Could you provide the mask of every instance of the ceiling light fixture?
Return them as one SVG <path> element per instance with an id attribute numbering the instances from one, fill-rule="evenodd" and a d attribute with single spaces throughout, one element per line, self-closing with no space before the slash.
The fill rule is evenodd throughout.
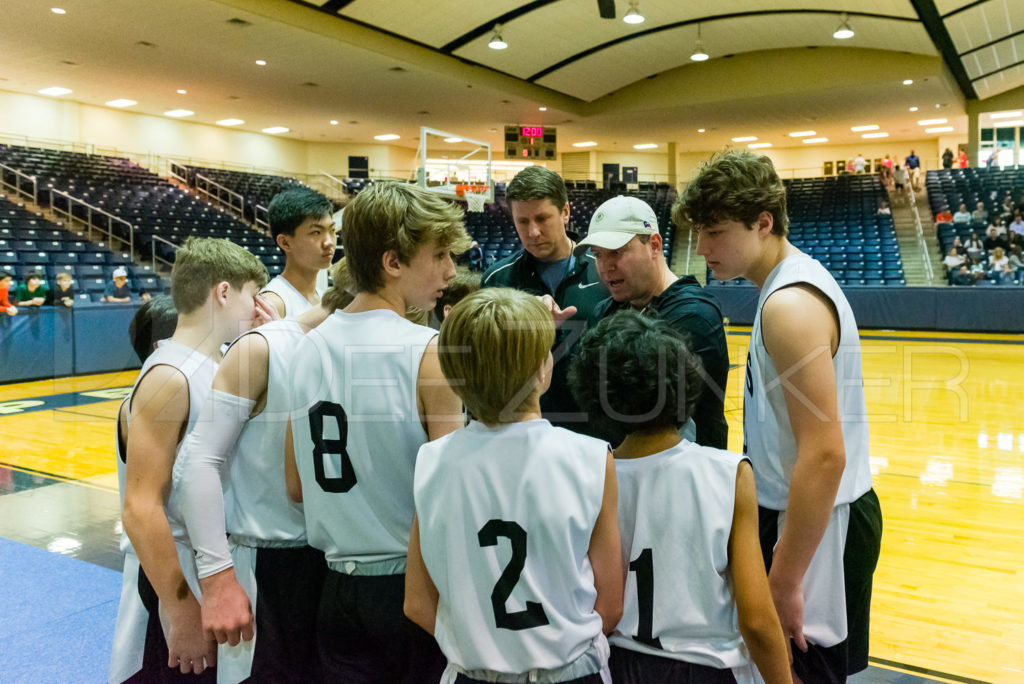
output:
<path id="1" fill-rule="evenodd" d="M 541 111 L 543 112 L 548 110 L 548 108 L 543 106 L 541 106 L 540 108 L 539 106 L 539 111 Z"/>
<path id="2" fill-rule="evenodd" d="M 226 119 L 217 121 L 216 120 L 216 124 L 223 126 L 232 126 L 244 124 L 245 122 L 244 120 L 233 118 Z"/>
<path id="3" fill-rule="evenodd" d="M 184 109 L 173 109 L 164 112 L 164 115 L 169 117 L 176 118 L 188 117 L 194 114 L 194 112 L 190 110 Z"/>
<path id="4" fill-rule="evenodd" d="M 187 91 L 184 89 L 178 89 L 177 92 L 177 94 L 181 94 L 182 95 L 187 94 Z"/>
<path id="5" fill-rule="evenodd" d="M 705 133 L 707 129 L 701 128 L 696 131 L 699 133 Z"/>
<path id="6" fill-rule="evenodd" d="M 38 91 L 36 91 L 40 94 L 52 96 L 57 96 L 69 94 L 74 91 L 70 89 L 59 87 L 49 87 Z"/>
<path id="7" fill-rule="evenodd" d="M 629 9 L 623 18 L 623 21 L 628 24 L 640 24 L 645 21 L 645 17 L 637 10 L 638 0 L 630 0 L 629 5 Z"/>
<path id="8" fill-rule="evenodd" d="M 633 148 L 638 150 L 653 149 L 657 148 L 659 144 L 653 143 L 646 143 L 644 144 L 639 144 L 633 145 Z"/>
<path id="9" fill-rule="evenodd" d="M 923 126 L 945 124 L 949 122 L 946 118 L 939 118 L 937 119 L 930 119 L 918 121 L 917 124 Z"/>
<path id="10" fill-rule="evenodd" d="M 734 142 L 749 142 L 756 141 L 759 139 L 755 136 L 746 136 L 742 137 L 735 137 L 731 139 Z"/>
<path id="11" fill-rule="evenodd" d="M 51 12 L 55 14 L 62 15 L 66 14 L 66 10 L 57 7 L 53 7 L 52 9 L 51 7 Z"/>
<path id="12" fill-rule="evenodd" d="M 495 50 L 505 50 L 509 45 L 503 40 L 501 33 L 501 25 L 496 23 L 492 34 L 488 43 L 488 47 Z"/>
<path id="13" fill-rule="evenodd" d="M 599 144 L 595 141 L 584 141 L 571 144 L 573 147 L 580 148 L 593 147 Z"/>
<path id="14" fill-rule="evenodd" d="M 862 138 L 868 139 L 875 138 L 884 138 L 889 136 L 889 133 L 885 132 L 876 132 L 872 133 L 868 133 L 862 134 Z"/>
<path id="15" fill-rule="evenodd" d="M 954 126 L 942 126 L 940 127 L 928 128 L 924 131 L 927 133 L 937 133 L 950 132 L 954 130 Z"/>
<path id="16" fill-rule="evenodd" d="M 851 127 L 850 131 L 858 132 L 878 130 L 881 127 L 878 125 L 872 125 L 864 125 Z"/>
<path id="17" fill-rule="evenodd" d="M 280 126 L 271 127 L 262 129 L 262 133 L 272 134 L 288 133 L 290 129 L 286 127 Z"/>
<path id="18" fill-rule="evenodd" d="M 1024 112 L 1019 110 L 1017 111 L 1009 111 L 990 114 L 990 119 L 1000 119 L 1020 117 L 1020 116 L 1024 115 Z"/>
<path id="19" fill-rule="evenodd" d="M 753 143 L 747 146 L 751 149 L 755 149 L 771 147 L 773 143 L 767 142 L 761 142 L 757 143 Z"/>
<path id="20" fill-rule="evenodd" d="M 812 131 L 804 131 L 794 132 L 788 133 L 789 137 L 800 138 L 810 137 L 816 135 L 816 131 L 810 130 Z"/>
<path id="21" fill-rule="evenodd" d="M 913 106 L 909 108 L 910 113 L 911 112 L 917 112 L 919 108 L 917 106 Z"/>
<path id="22" fill-rule="evenodd" d="M 266 66 L 267 62 L 264 60 L 260 59 L 255 61 L 255 64 L 259 66 Z"/>
<path id="23" fill-rule="evenodd" d="M 340 121 L 336 120 L 332 120 L 328 123 L 330 123 L 330 125 L 338 125 Z"/>
<path id="24" fill-rule="evenodd" d="M 807 144 L 816 143 L 821 143 L 828 142 L 829 139 L 825 137 L 819 137 L 817 138 L 808 138 L 801 141 L 804 143 L 809 143 Z"/>
<path id="25" fill-rule="evenodd" d="M 833 38 L 841 40 L 845 40 L 853 37 L 855 33 L 849 24 L 847 12 L 840 15 L 840 24 L 833 34 Z"/>
<path id="26" fill-rule="evenodd" d="M 387 141 L 396 140 L 400 138 L 400 136 L 396 134 L 383 134 L 374 136 L 375 140 L 383 141 Z"/>
<path id="27" fill-rule="evenodd" d="M 137 102 L 133 100 L 127 99 L 115 99 L 105 103 L 106 106 L 115 107 L 119 108 L 132 106 L 137 104 Z"/>
<path id="28" fill-rule="evenodd" d="M 914 81 L 911 79 L 906 79 L 902 81 L 902 85 L 912 85 Z"/>
<path id="29" fill-rule="evenodd" d="M 1024 126 L 1024 119 L 1017 119 L 1019 120 L 1001 121 L 992 125 L 997 128 L 1020 126 Z"/>
<path id="30" fill-rule="evenodd" d="M 703 62 L 709 59 L 709 55 L 704 49 L 702 42 L 701 31 L 701 24 L 697 23 L 697 39 L 694 50 L 689 57 L 691 61 Z"/>
<path id="31" fill-rule="evenodd" d="M 462 139 L 457 137 L 447 137 L 449 138 L 444 138 L 444 142 L 449 143 L 455 143 L 462 142 Z"/>

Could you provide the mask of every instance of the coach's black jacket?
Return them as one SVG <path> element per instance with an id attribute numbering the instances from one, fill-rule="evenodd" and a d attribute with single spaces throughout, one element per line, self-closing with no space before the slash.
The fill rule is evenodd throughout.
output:
<path id="1" fill-rule="evenodd" d="M 561 308 L 576 306 L 578 311 L 559 328 L 552 351 L 554 363 L 551 387 L 540 399 L 543 416 L 555 425 L 580 430 L 585 420 L 570 392 L 567 381 L 568 367 L 572 349 L 583 333 L 587 320 L 595 306 L 609 295 L 598 275 L 594 258 L 589 252 L 576 257 L 575 264 L 554 293 L 550 291 L 539 275 L 535 258 L 524 249 L 495 263 L 482 276 L 482 287 L 509 287 L 537 296 L 551 294 Z M 578 242 L 578 236 L 569 232 L 570 238 Z"/>

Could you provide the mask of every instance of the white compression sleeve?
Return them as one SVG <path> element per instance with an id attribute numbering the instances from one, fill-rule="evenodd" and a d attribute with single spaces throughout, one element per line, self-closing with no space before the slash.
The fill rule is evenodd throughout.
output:
<path id="1" fill-rule="evenodd" d="M 191 545 L 195 551 L 199 579 L 222 571 L 233 566 L 227 541 L 224 501 L 224 492 L 227 482 L 229 463 L 236 443 L 255 406 L 255 401 L 213 389 L 201 411 L 198 421 L 183 443 L 174 467 L 173 483 L 177 490 Z"/>

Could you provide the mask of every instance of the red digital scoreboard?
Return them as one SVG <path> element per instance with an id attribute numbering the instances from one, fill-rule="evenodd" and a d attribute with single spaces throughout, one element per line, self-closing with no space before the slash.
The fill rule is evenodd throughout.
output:
<path id="1" fill-rule="evenodd" d="M 557 136 L 555 128 L 543 126 L 517 124 L 504 126 L 505 138 L 504 144 L 505 154 L 505 159 L 544 161 L 553 161 L 557 159 Z"/>

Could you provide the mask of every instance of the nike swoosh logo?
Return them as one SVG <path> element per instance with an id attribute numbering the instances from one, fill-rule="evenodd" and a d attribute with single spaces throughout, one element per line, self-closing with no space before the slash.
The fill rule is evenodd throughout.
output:
<path id="1" fill-rule="evenodd" d="M 594 282 L 585 285 L 581 283 L 578 285 L 579 289 L 585 289 L 596 285 L 600 283 L 598 282 Z"/>

